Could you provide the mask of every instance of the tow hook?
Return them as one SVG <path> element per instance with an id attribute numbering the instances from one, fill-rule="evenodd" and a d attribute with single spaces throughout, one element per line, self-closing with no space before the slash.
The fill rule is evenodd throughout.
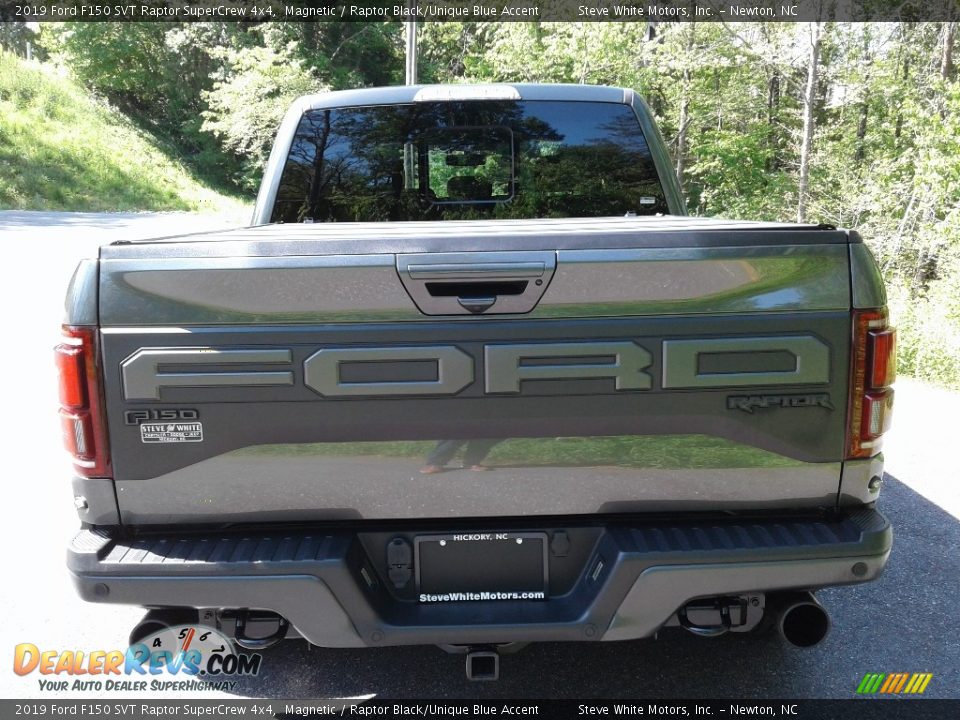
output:
<path id="1" fill-rule="evenodd" d="M 466 656 L 466 675 L 469 681 L 495 681 L 499 679 L 499 653 L 494 646 L 479 646 L 468 649 Z"/>
<path id="2" fill-rule="evenodd" d="M 678 622 L 683 628 L 696 635 L 703 637 L 717 637 L 730 631 L 733 625 L 742 625 L 746 623 L 747 617 L 746 599 L 742 598 L 730 597 L 732 598 L 718 597 L 689 604 L 681 608 L 677 613 Z M 708 625 L 699 624 L 690 620 L 688 616 L 688 610 L 711 610 L 719 613 L 719 623 Z M 736 623 L 732 617 L 732 609 L 738 610 L 738 617 Z"/>
<path id="3" fill-rule="evenodd" d="M 252 638 L 246 635 L 246 630 L 249 610 L 241 609 L 236 614 L 234 640 L 240 646 L 249 650 L 259 651 L 268 649 L 285 639 L 290 624 L 283 616 L 276 615 L 277 627 L 274 633 L 268 636 L 257 638 Z"/>

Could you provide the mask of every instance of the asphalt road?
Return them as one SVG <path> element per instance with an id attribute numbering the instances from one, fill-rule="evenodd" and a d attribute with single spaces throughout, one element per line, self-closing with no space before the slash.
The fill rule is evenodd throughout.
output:
<path id="1" fill-rule="evenodd" d="M 467 683 L 460 659 L 432 647 L 338 650 L 311 648 L 299 640 L 266 651 L 261 676 L 240 684 L 238 695 L 266 697 L 340 697 L 349 696 L 465 698 L 536 697 L 649 697 L 672 698 L 743 697 L 848 698 L 866 672 L 933 672 L 926 697 L 960 697 L 960 636 L 957 631 L 960 579 L 960 486 L 951 462 L 960 395 L 904 380 L 899 382 L 895 428 L 887 443 L 888 472 L 880 506 L 895 522 L 896 541 L 886 574 L 876 583 L 821 592 L 834 624 L 826 642 L 805 652 L 787 646 L 775 636 L 699 639 L 679 630 L 663 632 L 658 640 L 617 643 L 540 644 L 503 659 L 499 683 Z M 0 359 L 5 401 L 0 419 L 4 466 L 2 498 L 5 515 L 0 532 L 5 581 L 0 582 L 0 697 L 43 697 L 36 676 L 20 677 L 11 672 L 13 645 L 28 641 L 43 649 L 118 649 L 142 613 L 134 608 L 84 604 L 73 594 L 63 565 L 65 545 L 77 525 L 69 486 L 70 468 L 60 448 L 51 348 L 56 343 L 62 295 L 75 262 L 112 239 L 165 235 L 228 226 L 230 219 L 176 215 L 101 215 L 0 212 L 4 349 Z"/>

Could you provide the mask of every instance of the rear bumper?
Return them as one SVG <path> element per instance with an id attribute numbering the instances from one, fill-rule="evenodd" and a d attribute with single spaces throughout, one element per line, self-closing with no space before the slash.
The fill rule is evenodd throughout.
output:
<path id="1" fill-rule="evenodd" d="M 138 605 L 270 610 L 286 617 L 303 637 L 319 646 L 340 647 L 416 644 L 472 644 L 568 640 L 621 640 L 651 636 L 691 599 L 720 595 L 830 586 L 870 581 L 880 575 L 889 554 L 893 535 L 888 519 L 872 508 L 862 507 L 832 519 L 768 519 L 692 521 L 618 522 L 591 530 L 590 546 L 578 562 L 582 568 L 570 586 L 542 601 L 491 601 L 426 604 L 396 598 L 356 531 L 271 530 L 259 533 L 157 534 L 132 539 L 112 536 L 102 530 L 81 530 L 68 549 L 68 565 L 80 596 L 89 601 Z"/>

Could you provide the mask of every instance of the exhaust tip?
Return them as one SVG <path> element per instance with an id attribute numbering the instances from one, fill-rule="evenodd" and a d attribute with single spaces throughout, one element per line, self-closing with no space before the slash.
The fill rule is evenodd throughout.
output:
<path id="1" fill-rule="evenodd" d="M 829 616 L 822 606 L 811 596 L 811 599 L 795 603 L 785 608 L 782 613 L 779 626 L 780 631 L 783 637 L 794 646 L 802 648 L 812 647 L 820 643 L 829 632 L 831 624 Z"/>
<path id="2" fill-rule="evenodd" d="M 128 644 L 132 646 L 137 645 L 147 638 L 154 634 L 178 625 L 193 625 L 198 623 L 198 612 L 191 608 L 160 608 L 150 610 L 131 631 L 128 637 Z"/>

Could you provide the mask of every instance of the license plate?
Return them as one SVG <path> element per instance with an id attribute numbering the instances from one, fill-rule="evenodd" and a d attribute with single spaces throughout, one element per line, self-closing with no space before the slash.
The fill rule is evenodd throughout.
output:
<path id="1" fill-rule="evenodd" d="M 415 565 L 419 600 L 424 603 L 496 600 L 545 600 L 548 575 L 546 534 L 542 533 L 476 532 L 441 535 L 418 536 L 415 540 Z"/>

